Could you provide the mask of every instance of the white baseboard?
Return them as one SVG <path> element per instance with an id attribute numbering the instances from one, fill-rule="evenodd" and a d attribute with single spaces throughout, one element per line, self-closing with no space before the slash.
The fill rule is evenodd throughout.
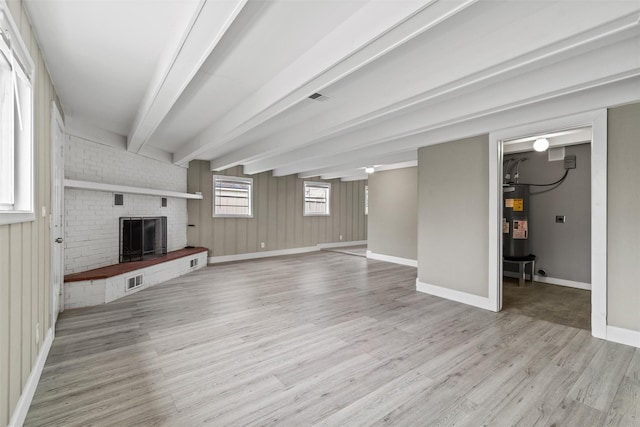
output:
<path id="1" fill-rule="evenodd" d="M 394 263 L 417 268 L 418 264 L 417 265 L 417 260 L 415 260 L 399 257 L 387 255 L 374 253 L 368 249 L 366 253 L 367 258 L 388 262 Z"/>
<path id="2" fill-rule="evenodd" d="M 612 326 L 607 325 L 606 338 L 609 342 L 610 341 L 634 347 L 640 348 L 640 331 L 636 331 Z"/>
<path id="3" fill-rule="evenodd" d="M 416 290 L 425 293 L 458 302 L 476 307 L 495 312 L 495 307 L 492 306 L 488 297 L 483 297 L 442 287 L 421 282 L 416 278 Z"/>
<path id="4" fill-rule="evenodd" d="M 256 252 L 232 255 L 208 257 L 208 263 L 211 264 L 238 261 L 262 258 L 307 253 L 321 250 L 316 245 L 311 247 L 307 247 L 288 249 L 277 250 L 260 252 Z"/>
<path id="5" fill-rule="evenodd" d="M 337 242 L 333 243 L 322 243 L 315 246 L 267 251 L 247 253 L 242 254 L 208 257 L 208 263 L 211 264 L 238 261 L 262 258 L 278 256 L 300 254 L 312 252 L 335 247 L 345 247 L 363 245 L 367 245 L 367 240 L 362 241 Z"/>
<path id="6" fill-rule="evenodd" d="M 8 427 L 21 427 L 25 420 L 39 381 L 54 338 L 54 333 L 51 327 L 48 331 L 34 365 L 25 385 L 21 395 L 17 403 L 10 420 Z"/>
<path id="7" fill-rule="evenodd" d="M 367 240 L 363 240 L 361 241 L 351 241 L 343 242 L 325 243 L 321 243 L 317 245 L 320 249 L 326 249 L 342 247 L 347 247 L 356 246 L 367 245 Z"/>
<path id="8" fill-rule="evenodd" d="M 591 290 L 591 284 L 589 283 L 580 282 L 562 279 L 555 278 L 544 276 L 534 275 L 534 281 L 542 283 L 562 286 L 575 288 L 585 290 Z M 503 275 L 508 277 L 515 278 L 519 278 L 519 274 L 517 272 L 507 271 L 503 271 Z"/>

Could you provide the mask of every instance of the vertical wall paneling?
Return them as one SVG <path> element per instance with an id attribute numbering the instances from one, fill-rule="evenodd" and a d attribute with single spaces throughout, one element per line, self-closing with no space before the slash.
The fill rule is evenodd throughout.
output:
<path id="1" fill-rule="evenodd" d="M 209 162 L 193 161 L 189 164 L 188 187 L 194 191 L 203 191 L 203 200 L 188 205 L 190 223 L 194 224 L 197 231 L 189 234 L 198 238 L 197 244 L 210 248 L 209 256 L 221 256 L 268 251 L 309 247 L 322 243 L 338 243 L 342 234 L 342 241 L 357 241 L 366 240 L 366 217 L 364 213 L 364 189 L 365 181 L 343 182 L 331 179 L 331 216 L 303 216 L 304 196 L 303 185 L 305 180 L 292 175 L 283 177 L 273 177 L 271 171 L 249 176 L 254 179 L 253 198 L 253 218 L 212 218 L 211 211 L 213 192 L 212 177 L 214 173 L 210 171 Z M 234 167 L 227 170 L 215 173 L 216 175 L 245 176 L 241 167 Z M 190 240 L 188 244 L 195 245 L 195 241 Z M 261 242 L 265 242 L 265 248 L 261 247 Z M 200 185 L 199 190 L 195 190 L 196 185 Z"/>
<path id="2" fill-rule="evenodd" d="M 8 350 L 10 341 L 9 332 L 10 328 L 9 321 L 9 286 L 10 280 L 9 271 L 10 255 L 9 250 L 10 246 L 9 237 L 9 226 L 0 227 L 0 425 L 5 425 L 8 421 L 9 416 L 8 413 L 9 409 L 8 404 L 9 399 L 8 395 L 9 373 L 9 352 Z"/>
<path id="3" fill-rule="evenodd" d="M 33 133 L 34 207 L 36 215 L 35 221 L 0 226 L 0 426 L 7 425 L 15 411 L 18 401 L 23 393 L 26 382 L 38 357 L 44 340 L 50 327 L 50 247 L 48 215 L 50 211 L 51 196 L 50 191 L 50 106 L 52 101 L 59 103 L 28 19 L 20 0 L 8 0 L 7 6 L 25 44 L 30 51 L 34 63 L 33 94 Z M 45 216 L 40 215 L 44 207 Z"/>

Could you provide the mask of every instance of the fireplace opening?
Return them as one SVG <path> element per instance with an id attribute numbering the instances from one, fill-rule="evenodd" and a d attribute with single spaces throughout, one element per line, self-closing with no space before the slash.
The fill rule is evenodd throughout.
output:
<path id="1" fill-rule="evenodd" d="M 124 262 L 139 261 L 158 257 L 167 254 L 167 217 L 120 217 L 120 263 Z"/>

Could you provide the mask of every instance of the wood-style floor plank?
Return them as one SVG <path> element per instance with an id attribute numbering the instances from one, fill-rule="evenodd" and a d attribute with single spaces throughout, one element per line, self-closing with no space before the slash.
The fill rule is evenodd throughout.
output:
<path id="1" fill-rule="evenodd" d="M 554 300 L 571 297 L 571 290 L 553 291 L 551 300 L 538 302 L 540 319 L 532 307 L 524 308 L 524 298 L 544 298 L 546 286 L 504 290 L 522 293 L 511 298 L 520 305 L 497 314 L 415 292 L 416 269 L 337 252 L 324 251 L 312 254 L 214 265 L 102 306 L 65 311 L 59 319 L 54 342 L 24 426 L 236 426 L 363 426 L 367 425 L 520 426 L 639 426 L 640 418 L 640 350 L 592 338 L 585 328 L 565 325 L 571 314 L 554 311 Z M 559 309 L 575 306 L 560 300 Z"/>

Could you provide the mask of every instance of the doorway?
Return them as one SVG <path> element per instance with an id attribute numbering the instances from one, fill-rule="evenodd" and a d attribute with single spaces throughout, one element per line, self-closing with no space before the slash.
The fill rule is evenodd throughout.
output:
<path id="1" fill-rule="evenodd" d="M 490 174 L 493 184 L 490 189 L 490 212 L 489 219 L 490 245 L 489 249 L 490 265 L 496 266 L 490 270 L 490 279 L 489 298 L 496 311 L 501 311 L 503 302 L 503 255 L 502 251 L 503 227 L 503 209 L 502 186 L 503 182 L 502 163 L 505 153 L 504 143 L 516 141 L 528 137 L 547 134 L 550 129 L 567 129 L 592 128 L 592 141 L 590 145 L 591 165 L 591 199 L 590 203 L 591 213 L 590 217 L 591 243 L 590 253 L 591 275 L 591 330 L 593 336 L 601 338 L 606 337 L 606 166 L 606 138 L 607 134 L 606 109 L 593 112 L 555 119 L 496 132 L 490 134 L 490 149 L 493 154 L 490 158 Z"/>
<path id="2" fill-rule="evenodd" d="M 567 326 L 590 330 L 591 298 L 591 231 L 590 227 L 591 213 L 590 197 L 592 131 L 590 127 L 557 130 L 514 140 L 503 141 L 502 175 L 503 179 L 503 268 L 502 283 L 503 310 Z M 526 281 L 522 277 L 522 266 L 526 272 Z"/>
<path id="3" fill-rule="evenodd" d="M 58 315 L 64 308 L 63 286 L 64 270 L 64 148 L 64 122 L 54 101 L 51 106 L 51 220 L 50 232 L 51 238 L 51 320 L 52 330 L 56 331 L 55 326 Z"/>

